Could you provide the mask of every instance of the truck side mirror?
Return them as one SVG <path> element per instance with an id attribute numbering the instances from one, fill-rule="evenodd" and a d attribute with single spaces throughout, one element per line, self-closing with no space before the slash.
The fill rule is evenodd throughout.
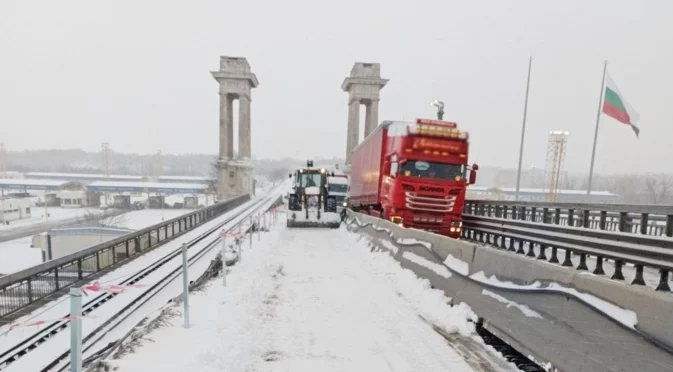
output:
<path id="1" fill-rule="evenodd" d="M 292 174 L 290 172 L 289 177 L 290 178 L 292 178 Z"/>
<path id="2" fill-rule="evenodd" d="M 395 177 L 396 176 L 398 172 L 399 164 L 398 162 L 392 162 L 390 166 L 390 175 L 391 177 Z"/>
<path id="3" fill-rule="evenodd" d="M 477 171 L 479 167 L 477 164 L 474 164 L 471 168 L 468 184 L 475 184 L 476 182 Z"/>

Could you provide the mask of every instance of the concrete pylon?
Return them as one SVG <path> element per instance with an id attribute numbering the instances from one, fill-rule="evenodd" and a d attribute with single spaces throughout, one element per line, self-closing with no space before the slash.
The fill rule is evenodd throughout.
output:
<path id="1" fill-rule="evenodd" d="M 218 192 L 220 200 L 245 194 L 252 193 L 251 130 L 251 117 L 250 113 L 251 101 L 251 90 L 259 85 L 257 78 L 250 70 L 250 65 L 244 57 L 232 57 L 220 56 L 220 69 L 211 73 L 219 85 L 220 105 L 219 150 L 219 169 Z M 238 145 L 238 155 L 234 157 L 233 118 L 233 101 L 239 99 L 238 132 L 239 136 Z"/>
<path id="2" fill-rule="evenodd" d="M 389 80 L 380 78 L 380 63 L 368 63 L 356 62 L 352 68 L 350 76 L 345 79 L 341 89 L 349 93 L 348 107 L 349 106 L 347 143 L 346 164 L 350 166 L 351 152 L 360 142 L 359 133 L 360 123 L 359 116 L 360 104 L 366 105 L 365 126 L 365 137 L 375 130 L 378 124 L 378 114 L 380 90 L 386 85 Z"/>

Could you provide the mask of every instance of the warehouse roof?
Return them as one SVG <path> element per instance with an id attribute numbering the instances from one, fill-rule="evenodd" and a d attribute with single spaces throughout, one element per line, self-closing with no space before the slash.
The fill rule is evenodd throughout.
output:
<path id="1" fill-rule="evenodd" d="M 63 173 L 41 172 L 29 172 L 24 175 L 25 178 L 47 178 L 70 179 L 105 179 L 107 175 L 101 174 L 95 174 L 73 173 Z M 121 175 L 110 175 L 106 178 L 119 179 L 123 179 L 131 181 L 136 180 L 141 180 L 143 176 Z"/>
<path id="2" fill-rule="evenodd" d="M 0 179 L 0 189 L 23 190 L 23 189 L 32 190 L 58 190 L 67 184 L 71 183 L 71 181 L 59 180 L 43 180 L 21 179 Z"/>
<path id="3" fill-rule="evenodd" d="M 165 193 L 169 194 L 174 193 L 204 193 L 209 186 L 205 184 L 169 183 L 139 182 L 104 181 L 96 181 L 86 186 L 88 190 L 95 191 L 122 192 L 138 192 L 161 193 Z"/>

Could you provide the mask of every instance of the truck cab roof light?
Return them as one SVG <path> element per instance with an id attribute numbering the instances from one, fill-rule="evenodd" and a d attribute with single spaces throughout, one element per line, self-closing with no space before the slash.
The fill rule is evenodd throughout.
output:
<path id="1" fill-rule="evenodd" d="M 418 118 L 416 121 L 417 124 L 426 124 L 443 126 L 447 126 L 452 128 L 456 128 L 457 124 L 454 122 L 443 121 L 430 119 L 424 119 Z"/>

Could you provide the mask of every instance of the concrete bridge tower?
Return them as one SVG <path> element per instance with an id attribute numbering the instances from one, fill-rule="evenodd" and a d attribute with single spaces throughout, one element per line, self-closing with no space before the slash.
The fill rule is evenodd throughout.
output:
<path id="1" fill-rule="evenodd" d="M 251 90 L 259 85 L 257 78 L 250 70 L 250 65 L 244 57 L 232 57 L 220 56 L 220 69 L 211 73 L 219 85 L 220 106 L 219 131 L 219 167 L 218 192 L 220 200 L 252 192 L 253 185 L 252 178 L 251 145 Z M 239 102 L 238 127 L 238 155 L 234 157 L 233 118 L 233 103 L 237 98 Z"/>
<path id="2" fill-rule="evenodd" d="M 351 152 L 360 142 L 359 134 L 360 124 L 360 105 L 364 104 L 366 108 L 365 125 L 364 137 L 366 137 L 378 126 L 378 115 L 379 93 L 389 80 L 380 78 L 380 63 L 368 63 L 356 62 L 352 68 L 350 76 L 345 79 L 342 85 L 342 90 L 349 93 L 348 107 L 349 106 L 346 161 L 347 167 L 350 165 Z"/>

